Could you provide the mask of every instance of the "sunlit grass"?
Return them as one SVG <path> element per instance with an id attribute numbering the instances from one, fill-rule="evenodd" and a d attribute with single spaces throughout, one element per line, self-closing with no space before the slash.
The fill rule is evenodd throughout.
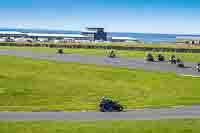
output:
<path id="1" fill-rule="evenodd" d="M 172 73 L 166 73 L 148 72 L 140 70 L 131 70 L 124 68 L 115 68 L 107 66 L 83 65 L 76 63 L 66 63 L 42 60 L 36 60 L 25 58 L 21 58 L 6 56 L 0 56 L 0 71 L 1 69 L 0 78 L 0 111 L 63 111 L 61 110 L 69 111 L 92 110 L 97 110 L 99 98 L 102 96 L 109 96 L 114 99 L 119 101 L 127 108 L 160 107 L 179 105 L 185 105 L 200 104 L 200 99 L 199 78 L 184 77 L 180 77 Z"/>
<path id="2" fill-rule="evenodd" d="M 161 120 L 157 121 L 155 120 L 153 121 L 29 121 L 7 122 L 0 122 L 0 129 L 1 133 L 199 133 L 200 131 L 200 120 Z"/>

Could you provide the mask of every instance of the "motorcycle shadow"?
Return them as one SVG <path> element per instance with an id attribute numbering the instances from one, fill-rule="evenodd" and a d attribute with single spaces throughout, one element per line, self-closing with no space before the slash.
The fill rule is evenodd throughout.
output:
<path id="1" fill-rule="evenodd" d="M 190 66 L 189 66 L 185 66 L 182 68 L 194 68 Z"/>

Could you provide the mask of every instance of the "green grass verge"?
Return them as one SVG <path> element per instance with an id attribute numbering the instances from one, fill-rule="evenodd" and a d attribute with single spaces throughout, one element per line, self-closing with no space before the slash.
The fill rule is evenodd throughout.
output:
<path id="1" fill-rule="evenodd" d="M 110 51 L 111 50 L 95 49 L 64 49 L 64 52 L 69 54 L 73 53 L 77 54 L 90 55 L 107 56 Z M 172 54 L 174 54 L 179 57 L 184 61 L 200 62 L 200 53 L 181 53 L 167 52 L 163 52 L 163 56 L 164 54 L 166 58 L 169 59 Z M 0 46 L 0 49 L 7 49 L 20 50 L 24 51 L 41 52 L 47 52 L 56 53 L 57 51 L 57 49 L 56 48 L 52 48 L 36 47 L 17 47 L 11 46 L 13 47 L 7 46 Z M 118 56 L 123 57 L 139 57 L 144 58 L 146 56 L 146 52 L 140 51 L 134 51 L 118 50 L 120 51 L 116 51 L 118 55 Z M 152 52 L 156 58 L 158 52 Z"/>
<path id="2" fill-rule="evenodd" d="M 59 43 L 43 42 L 35 42 L 31 43 L 27 42 L 26 43 L 22 42 L 0 42 L 0 45 L 4 46 L 13 45 L 17 45 L 15 44 L 19 45 L 28 44 L 36 45 L 40 44 L 45 45 L 50 45 L 54 44 L 59 45 L 92 45 L 109 46 L 115 46 L 132 47 L 136 46 L 139 47 L 158 48 L 180 48 L 195 49 L 199 49 L 200 47 L 199 45 L 190 45 L 186 44 L 182 43 L 184 44 L 170 43 L 151 43 L 135 42 L 117 42 L 119 43 L 113 42 L 107 42 L 91 43 Z"/>
<path id="3" fill-rule="evenodd" d="M 161 120 L 157 121 L 155 120 L 153 121 L 89 121 L 36 121 L 32 121 L 4 122 L 0 122 L 0 129 L 1 133 L 199 133 L 200 131 L 200 120 Z"/>
<path id="4" fill-rule="evenodd" d="M 180 77 L 172 73 L 167 73 L 147 72 L 140 70 L 129 70 L 125 68 L 115 68 L 108 66 L 85 65 L 81 65 L 77 63 L 65 63 L 52 61 L 40 60 L 7 56 L 0 56 L 0 71 L 1 69 L 0 78 L 0 111 L 57 111 L 62 110 L 69 111 L 92 110 L 97 110 L 97 104 L 101 96 L 109 96 L 120 101 L 124 105 L 128 108 L 158 107 L 162 107 L 178 105 L 185 105 L 200 104 L 200 99 L 199 78 L 185 77 Z"/>

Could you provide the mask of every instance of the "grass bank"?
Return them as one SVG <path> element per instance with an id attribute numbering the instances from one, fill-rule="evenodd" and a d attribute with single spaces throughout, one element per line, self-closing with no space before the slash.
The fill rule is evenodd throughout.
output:
<path id="1" fill-rule="evenodd" d="M 89 121 L 91 122 L 85 121 L 32 121 L 24 122 L 26 121 L 10 122 L 0 122 L 0 129 L 1 133 L 199 133 L 200 131 L 200 120 L 162 120 L 158 121 Z"/>
<path id="2" fill-rule="evenodd" d="M 144 48 L 142 47 L 149 48 L 178 48 L 195 49 L 199 49 L 200 47 L 199 45 L 180 44 L 172 43 L 151 43 L 135 42 L 118 42 L 120 43 L 112 42 L 107 42 L 91 43 L 59 43 L 43 42 L 35 42 L 31 43 L 27 42 L 0 42 L 0 43 L 1 46 L 5 46 L 12 45 L 12 46 L 16 45 L 20 46 L 21 44 L 21 46 L 25 44 L 38 45 L 50 45 L 54 44 L 59 45 L 92 45 L 109 46 L 115 46 L 132 47 L 139 47 Z"/>
<path id="3" fill-rule="evenodd" d="M 180 77 L 172 73 L 167 73 L 147 72 L 140 70 L 131 70 L 124 68 L 115 68 L 108 66 L 85 65 L 81 65 L 77 63 L 65 63 L 52 61 L 40 60 L 7 56 L 0 56 L 0 71 L 1 69 L 0 78 L 0 111 L 64 111 L 97 110 L 97 104 L 101 96 L 109 96 L 120 101 L 127 108 L 159 107 L 162 107 L 178 105 L 185 105 L 200 104 L 199 78 L 184 77 Z"/>
<path id="4" fill-rule="evenodd" d="M 66 54 L 70 54 L 74 53 L 77 54 L 90 55 L 107 56 L 110 51 L 111 50 L 95 49 L 76 49 L 70 48 L 68 49 L 64 49 L 64 51 Z M 184 61 L 200 62 L 200 53 L 181 53 L 167 52 L 163 52 L 163 56 L 164 54 L 167 59 L 169 59 L 172 54 L 174 54 L 179 57 Z M 11 46 L 13 47 L 7 46 L 0 46 L 0 49 L 5 49 L 20 50 L 24 51 L 41 52 L 47 52 L 56 53 L 57 51 L 57 49 L 55 48 L 37 47 L 17 47 Z M 116 51 L 117 55 L 121 57 L 139 57 L 144 58 L 146 56 L 146 52 L 142 51 L 133 51 L 120 50 Z M 152 52 L 156 58 L 158 52 Z"/>

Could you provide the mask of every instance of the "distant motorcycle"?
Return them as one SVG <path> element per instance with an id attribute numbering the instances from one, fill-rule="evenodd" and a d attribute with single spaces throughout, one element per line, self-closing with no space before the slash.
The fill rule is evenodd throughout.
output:
<path id="1" fill-rule="evenodd" d="M 119 112 L 123 111 L 124 107 L 123 109 L 123 106 L 118 103 L 118 102 L 110 100 L 104 100 L 102 101 L 101 101 L 99 106 L 100 108 L 100 112 Z"/>
<path id="2" fill-rule="evenodd" d="M 57 53 L 60 54 L 64 54 L 64 53 L 63 49 L 58 49 Z"/>
<path id="3" fill-rule="evenodd" d="M 172 63 L 170 64 L 176 64 L 177 62 L 175 55 L 172 55 L 169 61 Z"/>
<path id="4" fill-rule="evenodd" d="M 107 56 L 110 58 L 116 58 L 116 55 L 114 51 L 111 51 L 109 55 Z"/>
<path id="5" fill-rule="evenodd" d="M 200 64 L 199 62 L 196 66 L 197 73 L 198 72 L 200 72 Z"/>
<path id="6" fill-rule="evenodd" d="M 183 63 L 181 62 L 182 63 L 178 63 L 177 66 L 183 68 L 185 67 Z"/>
<path id="7" fill-rule="evenodd" d="M 181 59 L 178 58 L 176 62 L 177 62 L 177 66 L 183 68 L 185 67 L 183 61 L 182 63 Z"/>
<path id="8" fill-rule="evenodd" d="M 148 53 L 146 57 L 146 61 L 150 62 L 154 62 L 154 58 L 152 54 L 150 53 Z"/>
<path id="9" fill-rule="evenodd" d="M 171 64 L 176 64 L 176 62 L 177 64 L 176 59 L 172 59 L 170 60 Z"/>
<path id="10" fill-rule="evenodd" d="M 159 54 L 157 60 L 161 62 L 164 61 L 165 61 L 165 59 L 163 55 Z"/>

